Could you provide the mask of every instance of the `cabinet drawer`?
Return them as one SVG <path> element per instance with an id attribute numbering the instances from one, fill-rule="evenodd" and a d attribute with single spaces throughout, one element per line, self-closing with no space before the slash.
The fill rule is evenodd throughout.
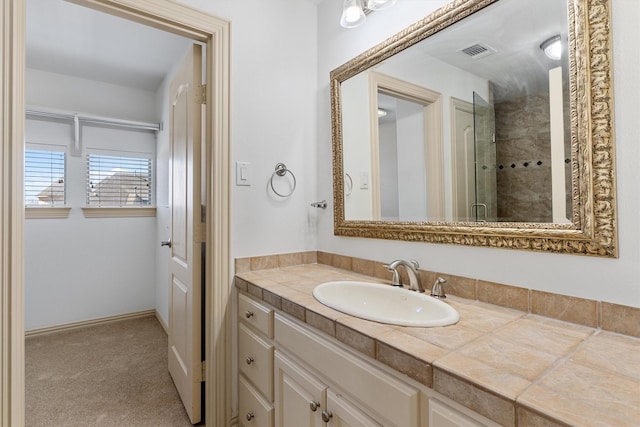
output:
<path id="1" fill-rule="evenodd" d="M 262 397 L 242 375 L 240 375 L 238 388 L 239 398 L 239 418 L 240 424 L 246 427 L 273 427 L 273 417 L 274 409 L 272 405 Z"/>
<path id="2" fill-rule="evenodd" d="M 256 333 L 240 322 L 238 330 L 238 363 L 239 369 L 255 386 L 262 394 L 270 400 L 273 400 L 273 360 L 274 350 L 273 345 L 259 337 Z"/>
<path id="3" fill-rule="evenodd" d="M 255 328 L 269 338 L 273 338 L 273 310 L 267 306 L 243 294 L 238 294 L 238 317 L 242 322 Z"/>
<path id="4" fill-rule="evenodd" d="M 344 387 L 348 389 L 348 393 L 387 422 L 380 421 L 384 425 L 392 425 L 406 427 L 414 427 L 418 426 L 419 406 L 419 391 L 404 383 L 387 373 L 369 364 L 363 360 L 363 356 L 358 356 L 320 337 L 314 332 L 292 320 L 279 314 L 275 315 L 274 328 L 276 341 L 306 363 L 318 370 L 328 380 L 339 388 Z M 384 408 L 383 413 L 377 412 L 380 408 Z"/>

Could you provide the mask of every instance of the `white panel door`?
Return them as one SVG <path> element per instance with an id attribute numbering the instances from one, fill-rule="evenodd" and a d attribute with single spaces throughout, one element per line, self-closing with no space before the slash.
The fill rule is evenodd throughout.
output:
<path id="1" fill-rule="evenodd" d="M 171 249 L 169 270 L 170 276 L 169 350 L 168 362 L 171 375 L 192 423 L 201 421 L 201 384 L 202 379 L 201 344 L 201 245 L 202 241 L 201 196 L 201 124 L 202 106 L 200 102 L 202 75 L 202 54 L 200 46 L 194 44 L 171 84 L 170 89 L 171 112 L 170 117 L 171 146 L 170 159 Z"/>
<path id="2" fill-rule="evenodd" d="M 475 205 L 475 170 L 474 147 L 473 107 L 471 103 L 465 102 L 457 99 L 453 107 L 453 115 L 452 119 L 454 122 L 453 133 L 453 162 L 454 166 L 453 177 L 453 221 L 471 221 L 474 203 Z"/>

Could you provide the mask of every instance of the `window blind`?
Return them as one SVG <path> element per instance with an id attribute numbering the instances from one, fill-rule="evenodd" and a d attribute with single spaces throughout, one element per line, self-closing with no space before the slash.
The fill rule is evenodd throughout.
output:
<path id="1" fill-rule="evenodd" d="M 65 180 L 65 153 L 62 151 L 54 151 L 34 149 L 25 149 L 24 180 L 24 192 L 25 204 L 29 206 L 39 205 L 40 206 L 57 206 L 64 205 L 66 201 Z"/>
<path id="2" fill-rule="evenodd" d="M 125 207 L 148 206 L 152 205 L 152 159 L 147 157 L 129 157 L 89 154 L 87 158 L 87 206 L 118 207 Z"/>

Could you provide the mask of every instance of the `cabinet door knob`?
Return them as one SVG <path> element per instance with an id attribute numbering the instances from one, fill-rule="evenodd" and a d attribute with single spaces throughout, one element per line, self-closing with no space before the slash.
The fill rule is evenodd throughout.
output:
<path id="1" fill-rule="evenodd" d="M 247 365 L 251 365 L 254 361 L 254 358 L 250 356 L 249 355 L 246 359 L 246 363 Z"/>
<path id="2" fill-rule="evenodd" d="M 254 314 L 252 311 L 246 311 L 245 316 L 248 319 L 255 315 Z"/>
<path id="3" fill-rule="evenodd" d="M 332 412 L 330 411 L 323 410 L 322 413 L 322 420 L 326 423 L 330 421 L 333 416 Z"/>
<path id="4" fill-rule="evenodd" d="M 315 413 L 320 406 L 320 402 L 315 401 L 311 401 L 310 404 L 310 410 Z"/>
<path id="5" fill-rule="evenodd" d="M 255 417 L 253 413 L 252 412 L 248 412 L 246 415 L 247 422 L 248 421 L 253 421 L 251 420 Z"/>

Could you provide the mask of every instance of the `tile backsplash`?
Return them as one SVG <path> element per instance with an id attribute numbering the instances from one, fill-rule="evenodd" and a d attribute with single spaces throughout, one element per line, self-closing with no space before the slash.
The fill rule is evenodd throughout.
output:
<path id="1" fill-rule="evenodd" d="M 514 309 L 538 315 L 640 338 L 640 308 L 568 296 L 465 277 L 425 270 L 419 270 L 419 277 L 425 288 L 429 290 L 436 277 L 444 277 L 447 281 L 445 286 L 446 293 L 473 300 L 477 300 L 495 305 Z M 297 253 L 241 258 L 235 259 L 235 272 L 239 273 L 248 271 L 287 267 L 295 265 L 318 263 L 381 279 L 390 280 L 390 274 L 383 266 L 383 262 L 363 259 L 319 251 L 310 251 Z"/>

